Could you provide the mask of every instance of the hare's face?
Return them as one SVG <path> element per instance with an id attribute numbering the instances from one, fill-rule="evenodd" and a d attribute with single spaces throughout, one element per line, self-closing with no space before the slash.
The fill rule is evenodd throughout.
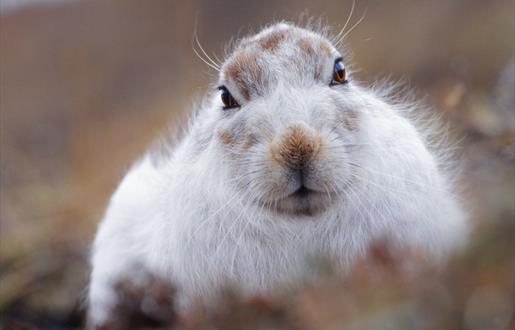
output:
<path id="1" fill-rule="evenodd" d="M 216 130 L 216 143 L 222 148 L 224 161 L 229 168 L 230 182 L 251 201 L 274 212 L 290 214 L 314 214 L 324 210 L 343 197 L 352 181 L 352 172 L 357 165 L 353 157 L 353 147 L 359 143 L 362 101 L 357 90 L 346 80 L 345 69 L 341 56 L 326 39 L 315 33 L 285 24 L 278 24 L 251 38 L 243 40 L 222 67 L 220 81 L 222 96 L 219 105 L 220 120 Z"/>

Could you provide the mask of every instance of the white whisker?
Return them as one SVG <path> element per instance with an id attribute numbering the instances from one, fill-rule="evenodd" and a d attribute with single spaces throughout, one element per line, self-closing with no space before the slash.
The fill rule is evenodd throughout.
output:
<path id="1" fill-rule="evenodd" d="M 348 35 L 365 19 L 367 11 L 367 8 L 365 8 L 364 12 L 360 19 L 345 33 L 337 43 L 341 43 L 346 37 Z"/>

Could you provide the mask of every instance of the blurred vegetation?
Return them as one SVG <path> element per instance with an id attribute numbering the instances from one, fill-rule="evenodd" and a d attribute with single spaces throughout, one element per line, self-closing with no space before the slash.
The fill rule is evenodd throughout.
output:
<path id="1" fill-rule="evenodd" d="M 343 27 L 352 1 L 275 1 L 197 0 L 193 1 L 81 0 L 50 5 L 29 6 L 18 10 L 0 12 L 0 328 L 13 326 L 12 320 L 42 328 L 78 328 L 83 320 L 80 307 L 88 277 L 88 248 L 111 192 L 130 165 L 159 134 L 165 133 L 169 126 L 183 123 L 193 99 L 203 94 L 215 76 L 194 55 L 191 44 L 196 19 L 200 41 L 210 53 L 223 57 L 223 46 L 231 37 L 243 35 L 277 19 L 296 20 L 305 9 L 313 17 L 322 17 L 336 29 Z M 328 271 L 326 280 L 285 297 L 264 297 L 249 301 L 228 293 L 220 310 L 209 313 L 200 310 L 176 319 L 165 319 L 186 328 L 248 328 L 251 323 L 267 327 L 321 329 L 343 328 L 358 329 L 380 328 L 399 329 L 506 329 L 513 328 L 515 205 L 515 4 L 512 0 L 390 1 L 358 1 L 354 22 L 367 7 L 367 17 L 347 38 L 360 79 L 367 82 L 386 76 L 404 79 L 451 124 L 456 139 L 462 139 L 464 196 L 476 230 L 470 248 L 441 273 L 431 269 L 415 275 L 399 270 L 399 262 L 386 256 L 371 255 L 372 272 L 359 269 L 344 279 Z"/>

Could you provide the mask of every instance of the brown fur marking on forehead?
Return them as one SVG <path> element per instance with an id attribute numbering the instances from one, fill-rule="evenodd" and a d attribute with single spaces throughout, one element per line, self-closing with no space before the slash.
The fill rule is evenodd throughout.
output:
<path id="1" fill-rule="evenodd" d="M 304 37 L 297 40 L 297 45 L 301 52 L 302 52 L 311 58 L 315 58 L 320 53 L 317 49 L 321 50 L 321 56 L 328 56 L 331 52 L 330 44 L 324 40 L 318 41 L 320 40 L 314 40 Z M 319 60 L 314 69 L 315 70 L 314 75 L 315 80 L 320 80 L 323 69 L 323 61 Z"/>
<path id="2" fill-rule="evenodd" d="M 258 52 L 254 50 L 244 49 L 235 53 L 233 58 L 224 69 L 224 73 L 226 77 L 233 80 L 239 88 L 244 98 L 248 100 L 250 97 L 250 89 L 249 82 L 251 82 L 255 85 L 261 81 L 261 70 L 258 64 Z"/>
<path id="3" fill-rule="evenodd" d="M 278 48 L 279 44 L 284 40 L 285 40 L 288 34 L 288 31 L 284 29 L 276 31 L 273 31 L 264 36 L 258 40 L 259 44 L 263 49 L 267 50 L 272 51 Z"/>
<path id="4" fill-rule="evenodd" d="M 302 38 L 298 40 L 297 44 L 301 51 L 302 51 L 308 55 L 309 56 L 313 56 L 315 53 L 314 47 L 313 47 L 311 42 L 306 38 Z"/>
<path id="5" fill-rule="evenodd" d="M 332 52 L 332 47 L 330 43 L 324 40 L 322 40 L 319 45 L 320 49 L 327 55 L 330 55 Z"/>

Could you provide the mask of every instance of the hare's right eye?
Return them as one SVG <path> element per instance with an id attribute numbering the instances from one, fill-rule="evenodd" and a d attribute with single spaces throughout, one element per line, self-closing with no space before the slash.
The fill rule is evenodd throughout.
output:
<path id="1" fill-rule="evenodd" d="M 330 85 L 331 86 L 342 84 L 346 84 L 348 82 L 346 74 L 346 69 L 344 65 L 341 57 L 335 60 L 333 72 L 333 77 L 331 82 Z"/>
<path id="2" fill-rule="evenodd" d="M 224 109 L 228 109 L 240 107 L 240 106 L 233 97 L 225 86 L 221 86 L 217 88 L 222 92 L 221 95 L 221 99 L 224 105 Z"/>

